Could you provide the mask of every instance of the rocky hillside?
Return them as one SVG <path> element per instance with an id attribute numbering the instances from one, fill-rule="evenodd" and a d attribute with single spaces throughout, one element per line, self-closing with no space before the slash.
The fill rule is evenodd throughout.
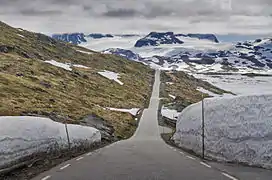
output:
<path id="1" fill-rule="evenodd" d="M 90 125 L 102 129 L 109 138 L 126 138 L 132 135 L 136 127 L 135 117 L 127 113 L 111 111 L 104 107 L 125 108 L 142 108 L 147 104 L 151 90 L 151 84 L 153 76 L 153 70 L 142 64 L 124 59 L 118 56 L 101 54 L 75 45 L 58 41 L 42 34 L 30 32 L 25 30 L 13 28 L 1 22 L 0 24 L 0 116 L 27 115 L 34 115 L 45 116 L 61 122 L 66 120 L 70 123 Z M 124 84 L 122 85 L 99 74 L 103 70 L 111 71 L 118 74 L 120 80 Z"/>

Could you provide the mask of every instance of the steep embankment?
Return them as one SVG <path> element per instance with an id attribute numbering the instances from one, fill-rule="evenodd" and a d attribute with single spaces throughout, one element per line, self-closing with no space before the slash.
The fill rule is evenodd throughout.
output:
<path id="1" fill-rule="evenodd" d="M 148 101 L 151 89 L 150 86 L 153 75 L 153 70 L 139 63 L 133 62 L 116 56 L 97 53 L 87 49 L 70 44 L 58 41 L 42 34 L 30 32 L 25 30 L 13 28 L 1 22 L 0 24 L 0 116 L 29 115 L 45 116 L 61 122 L 66 120 L 70 123 L 89 125 L 97 127 L 106 127 L 107 134 L 107 138 L 127 138 L 132 135 L 136 127 L 136 123 L 133 116 L 128 113 L 115 112 L 106 109 L 103 107 L 128 108 L 143 108 Z M 125 84 L 121 85 L 97 73 L 104 70 L 112 71 L 116 73 L 120 76 L 119 80 Z M 45 61 L 55 62 L 53 65 Z"/>

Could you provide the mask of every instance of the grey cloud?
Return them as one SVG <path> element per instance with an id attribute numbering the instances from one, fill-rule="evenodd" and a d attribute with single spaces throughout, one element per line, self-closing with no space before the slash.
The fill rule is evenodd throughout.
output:
<path id="1" fill-rule="evenodd" d="M 99 31 L 117 29 L 121 31 L 129 30 L 134 25 L 133 31 L 142 28 L 153 30 L 168 30 L 181 29 L 181 30 L 193 28 L 198 31 L 210 31 L 210 27 L 217 28 L 218 31 L 227 31 L 226 27 L 234 27 L 234 31 L 246 32 L 241 28 L 246 27 L 245 23 L 254 25 L 258 21 L 258 31 L 268 27 L 272 22 L 272 0 L 232 0 L 230 6 L 221 2 L 227 0 L 1 0 L 0 13 L 0 19 L 9 22 L 23 26 L 27 26 L 31 29 L 41 31 L 44 29 L 47 31 Z M 242 26 L 236 27 L 235 23 Z M 115 24 L 114 28 L 109 24 Z M 244 18 L 248 21 L 240 20 Z M 90 26 L 90 24 L 95 24 L 95 26 Z M 232 17 L 239 17 L 238 19 Z"/>
<path id="2" fill-rule="evenodd" d="M 26 16 L 46 16 L 50 15 L 51 16 L 58 15 L 62 14 L 62 12 L 58 10 L 41 10 L 27 9 L 23 9 L 25 10 L 21 10 L 19 13 Z"/>
<path id="3" fill-rule="evenodd" d="M 135 17 L 135 16 L 139 15 L 139 12 L 135 11 L 137 10 L 129 9 L 116 9 L 112 10 L 109 10 L 101 15 L 104 15 L 102 16 L 113 17 L 118 17 L 116 18 L 122 17 L 120 18 L 124 17 L 127 18 L 131 17 Z"/>

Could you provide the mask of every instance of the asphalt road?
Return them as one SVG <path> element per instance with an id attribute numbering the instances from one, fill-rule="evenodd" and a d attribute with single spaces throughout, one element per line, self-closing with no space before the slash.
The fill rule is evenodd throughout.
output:
<path id="1" fill-rule="evenodd" d="M 164 143 L 160 136 L 157 118 L 157 112 L 159 104 L 159 99 L 160 73 L 158 70 L 156 73 L 152 96 L 150 102 L 149 108 L 145 110 L 139 124 L 139 126 L 133 137 L 128 140 L 118 142 L 106 147 L 84 155 L 66 162 L 44 173 L 33 179 L 34 180 L 45 180 L 49 179 L 56 180 L 231 180 L 241 179 L 240 174 L 245 179 L 249 180 L 264 179 L 271 179 L 272 175 L 271 171 L 264 171 L 263 176 L 259 174 L 260 170 L 253 168 L 247 169 L 243 167 L 228 168 L 230 167 L 220 164 L 203 162 L 199 159 L 172 147 Z M 230 172 L 236 172 L 233 174 Z"/>

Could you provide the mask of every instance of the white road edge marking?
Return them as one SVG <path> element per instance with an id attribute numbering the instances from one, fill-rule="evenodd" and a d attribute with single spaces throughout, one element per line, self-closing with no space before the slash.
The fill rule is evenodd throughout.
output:
<path id="1" fill-rule="evenodd" d="M 185 156 L 188 158 L 193 160 L 197 160 L 196 159 L 190 156 Z"/>
<path id="2" fill-rule="evenodd" d="M 211 168 L 211 166 L 203 162 L 201 162 L 199 163 L 209 168 Z"/>
<path id="3" fill-rule="evenodd" d="M 83 159 L 85 157 L 80 157 L 75 160 L 78 161 L 79 161 Z"/>
<path id="4" fill-rule="evenodd" d="M 48 175 L 48 176 L 45 177 L 40 180 L 47 180 L 52 177 Z"/>
<path id="5" fill-rule="evenodd" d="M 90 152 L 85 155 L 89 156 L 92 155 L 92 152 Z"/>
<path id="6" fill-rule="evenodd" d="M 180 151 L 180 154 L 184 155 L 184 152 Z"/>
<path id="7" fill-rule="evenodd" d="M 70 166 L 72 164 L 68 164 L 64 166 L 59 169 L 62 170 Z"/>
<path id="8" fill-rule="evenodd" d="M 222 173 L 222 174 L 230 179 L 234 180 L 238 180 L 238 179 L 228 174 L 224 173 Z"/>

